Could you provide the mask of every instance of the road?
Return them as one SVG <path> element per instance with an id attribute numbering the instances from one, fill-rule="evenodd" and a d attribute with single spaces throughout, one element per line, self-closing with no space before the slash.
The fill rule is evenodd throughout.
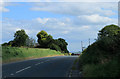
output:
<path id="1" fill-rule="evenodd" d="M 2 71 L 3 77 L 67 77 L 72 65 L 74 61 L 78 56 L 59 56 L 57 57 L 49 57 L 37 59 L 29 60 L 18 62 L 7 64 L 2 65 Z"/>

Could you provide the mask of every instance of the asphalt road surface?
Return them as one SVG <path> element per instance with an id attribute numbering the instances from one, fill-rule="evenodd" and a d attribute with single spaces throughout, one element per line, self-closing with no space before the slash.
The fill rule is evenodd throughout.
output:
<path id="1" fill-rule="evenodd" d="M 74 61 L 78 56 L 60 56 L 56 57 L 49 57 L 37 59 L 22 61 L 13 63 L 7 64 L 2 65 L 2 73 L 3 77 L 67 77 L 70 70 L 72 66 Z"/>

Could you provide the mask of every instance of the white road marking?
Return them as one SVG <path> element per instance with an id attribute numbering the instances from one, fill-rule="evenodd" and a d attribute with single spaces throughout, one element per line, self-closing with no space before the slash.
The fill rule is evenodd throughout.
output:
<path id="1" fill-rule="evenodd" d="M 43 62 L 42 62 L 40 63 L 45 63 Z"/>
<path id="2" fill-rule="evenodd" d="M 31 68 L 31 66 L 27 67 L 16 72 L 17 73 L 21 72 L 27 69 Z"/>
<path id="3" fill-rule="evenodd" d="M 51 60 L 46 60 L 45 62 L 41 62 L 34 65 L 38 65 L 49 61 Z"/>
<path id="4" fill-rule="evenodd" d="M 10 75 L 14 75 L 12 72 Z"/>
<path id="5" fill-rule="evenodd" d="M 36 63 L 38 64 L 34 64 L 37 65 L 42 64 L 40 63 Z"/>
<path id="6" fill-rule="evenodd" d="M 41 62 L 34 65 L 38 65 L 49 61 L 51 60 L 46 60 L 45 62 Z"/>

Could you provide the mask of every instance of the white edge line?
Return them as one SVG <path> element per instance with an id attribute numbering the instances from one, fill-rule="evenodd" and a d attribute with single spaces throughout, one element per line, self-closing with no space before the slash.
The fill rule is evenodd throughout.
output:
<path id="1" fill-rule="evenodd" d="M 15 72 L 18 73 L 30 68 L 32 67 L 30 66 L 28 67 L 27 67 L 18 71 Z"/>
<path id="2" fill-rule="evenodd" d="M 37 65 L 42 64 L 40 63 L 36 63 L 38 64 L 34 64 Z"/>

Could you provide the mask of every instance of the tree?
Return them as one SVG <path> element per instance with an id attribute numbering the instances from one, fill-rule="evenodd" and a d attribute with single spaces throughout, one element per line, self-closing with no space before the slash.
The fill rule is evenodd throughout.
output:
<path id="1" fill-rule="evenodd" d="M 61 51 L 61 48 L 57 45 L 53 43 L 51 43 L 50 45 L 49 43 L 49 48 L 57 51 Z"/>
<path id="2" fill-rule="evenodd" d="M 116 25 L 112 25 L 114 24 L 106 26 L 101 30 L 99 31 L 98 36 L 98 40 L 103 39 L 105 37 L 115 38 L 113 37 L 116 36 L 120 30 L 120 27 Z"/>
<path id="3" fill-rule="evenodd" d="M 64 40 L 65 39 L 59 38 L 55 40 L 54 39 L 54 43 L 60 47 L 62 52 L 67 53 L 69 53 L 68 49 L 67 51 L 67 47 L 68 43 Z"/>
<path id="4" fill-rule="evenodd" d="M 120 27 L 116 25 L 112 25 L 114 24 L 106 26 L 101 30 L 99 31 L 98 36 L 98 41 L 97 39 L 99 47 L 102 49 L 106 50 L 106 51 L 111 53 L 112 54 L 116 52 L 115 50 L 117 49 L 115 48 L 119 46 L 118 43 L 120 44 L 118 41 L 120 41 L 117 39 L 120 39 L 119 37 L 120 31 Z"/>
<path id="5" fill-rule="evenodd" d="M 65 40 L 61 38 L 57 39 L 53 39 L 53 37 L 52 36 L 47 34 L 47 32 L 46 32 L 43 30 L 41 31 L 37 34 L 39 46 L 36 47 L 45 48 L 49 48 L 55 50 L 60 51 L 64 53 L 69 53 L 69 51 L 67 49 L 67 45 L 68 45 L 66 41 Z"/>
<path id="6" fill-rule="evenodd" d="M 45 48 L 47 48 L 50 43 L 52 42 L 53 38 L 52 36 L 47 34 L 48 33 L 43 30 L 41 31 L 37 34 L 38 40 L 38 44 L 39 42 L 40 47 Z"/>
<path id="7" fill-rule="evenodd" d="M 12 46 L 17 46 L 18 47 L 27 45 L 26 44 L 26 40 L 28 37 L 28 36 L 24 30 L 23 29 L 21 30 L 16 31 L 15 35 L 14 33 L 14 38 Z"/>
<path id="8" fill-rule="evenodd" d="M 35 39 L 29 37 L 29 38 L 26 39 L 26 46 L 29 47 L 34 47 L 36 43 L 35 44 Z"/>
<path id="9" fill-rule="evenodd" d="M 3 46 L 8 46 L 8 42 L 7 44 L 6 42 L 1 45 Z"/>

